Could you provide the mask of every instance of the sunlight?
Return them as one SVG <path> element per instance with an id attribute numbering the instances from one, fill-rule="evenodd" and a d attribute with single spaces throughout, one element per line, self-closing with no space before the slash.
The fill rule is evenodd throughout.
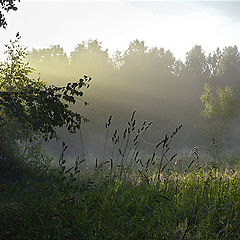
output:
<path id="1" fill-rule="evenodd" d="M 155 46 L 170 49 L 179 58 L 184 59 L 185 53 L 191 49 L 195 44 L 201 44 L 207 52 L 215 50 L 216 45 L 221 47 L 227 45 L 239 44 L 240 33 L 233 30 L 238 23 L 203 6 L 196 7 L 192 10 L 187 8 L 183 13 L 179 5 L 176 5 L 177 15 L 173 15 L 171 11 L 171 3 L 168 7 L 161 8 L 161 4 L 157 8 L 158 10 L 137 4 L 130 4 L 130 2 L 73 2 L 70 3 L 62 1 L 56 7 L 54 2 L 32 2 L 24 1 L 16 13 L 9 13 L 8 17 L 9 27 L 7 30 L 0 29 L 0 45 L 2 46 L 15 36 L 16 32 L 20 32 L 23 37 L 23 43 L 29 47 L 40 48 L 46 48 L 57 43 L 64 47 L 68 54 L 72 51 L 77 44 L 84 40 L 93 39 L 97 39 L 103 43 L 103 47 L 109 50 L 110 55 L 117 50 L 123 51 L 127 50 L 129 43 L 135 39 L 144 40 L 149 47 Z M 2 48 L 0 48 L 0 56 L 3 56 Z M 44 11 L 44 18 L 41 16 Z M 54 11 L 54 18 L 51 16 Z"/>

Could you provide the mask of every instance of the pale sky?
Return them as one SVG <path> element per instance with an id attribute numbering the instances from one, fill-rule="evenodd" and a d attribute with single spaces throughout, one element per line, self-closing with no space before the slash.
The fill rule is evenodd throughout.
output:
<path id="1" fill-rule="evenodd" d="M 22 0 L 18 4 L 19 10 L 16 12 L 9 12 L 6 16 L 8 25 L 6 30 L 0 28 L 0 58 L 2 58 L 5 44 L 19 32 L 22 37 L 21 43 L 30 48 L 46 48 L 51 45 L 60 44 L 65 50 L 69 54 L 77 44 L 90 39 L 96 39 L 102 42 L 103 49 L 108 49 L 110 54 L 117 50 L 123 51 L 127 50 L 129 43 L 136 39 L 145 41 L 146 45 L 150 47 L 162 47 L 171 50 L 176 58 L 180 58 L 184 59 L 185 53 L 191 49 L 195 44 L 200 44 L 207 53 L 216 49 L 231 45 L 237 45 L 240 49 L 240 2 L 222 1 L 147 1 L 143 2 L 133 1 L 107 1 L 103 2 L 99 1 L 50 1 Z"/>

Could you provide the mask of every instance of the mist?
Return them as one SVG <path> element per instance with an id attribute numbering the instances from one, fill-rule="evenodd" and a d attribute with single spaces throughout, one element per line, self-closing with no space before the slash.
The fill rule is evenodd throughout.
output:
<path id="1" fill-rule="evenodd" d="M 10 0 L 0 0 L 0 76 L 0 239 L 203 239 L 240 239 L 239 217 L 240 201 L 240 153 L 239 149 L 240 133 L 240 54 L 239 50 L 240 28 L 240 2 L 212 1 L 103 1 Z"/>
<path id="2" fill-rule="evenodd" d="M 101 41 L 95 40 L 80 42 L 68 56 L 63 48 L 59 45 L 54 45 L 44 49 L 34 49 L 29 52 L 27 61 L 35 68 L 40 77 L 50 85 L 62 86 L 77 80 L 85 75 L 93 77 L 89 88 L 84 90 L 84 94 L 72 108 L 90 120 L 82 125 L 81 132 L 76 134 L 70 134 L 59 128 L 60 140 L 48 143 L 48 149 L 57 156 L 61 153 L 61 140 L 69 146 L 67 155 L 72 158 L 82 155 L 84 150 L 85 157 L 93 159 L 102 154 L 106 132 L 105 124 L 111 114 L 113 118 L 110 130 L 111 134 L 117 129 L 122 135 L 133 110 L 136 110 L 136 116 L 137 124 L 141 125 L 143 121 L 154 122 L 144 137 L 145 143 L 142 143 L 141 148 L 144 155 L 151 151 L 154 144 L 163 138 L 165 134 L 170 133 L 179 125 L 184 126 L 173 142 L 174 150 L 180 152 L 189 152 L 193 147 L 197 146 L 201 152 L 206 152 L 213 136 L 207 135 L 201 130 L 205 123 L 201 113 L 205 107 L 200 98 L 204 92 L 204 84 L 209 83 L 213 92 L 219 88 L 224 89 L 227 85 L 236 91 L 240 86 L 240 55 L 237 46 L 227 46 L 222 49 L 216 48 L 212 53 L 206 54 L 203 48 L 199 45 L 195 45 L 186 55 L 185 61 L 175 58 L 171 50 L 155 47 L 148 47 L 142 40 L 133 40 L 124 52 L 117 51 L 110 56 L 107 49 L 103 49 Z M 239 138 L 239 119 L 237 114 L 226 124 L 227 130 L 221 137 L 222 144 L 221 152 L 236 151 Z M 111 145 L 110 135 L 108 142 L 109 154 Z M 85 107 L 84 101 L 88 103 Z"/>

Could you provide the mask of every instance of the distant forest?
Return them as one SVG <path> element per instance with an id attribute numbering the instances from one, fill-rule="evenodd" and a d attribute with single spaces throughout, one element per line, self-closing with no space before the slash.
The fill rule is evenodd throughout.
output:
<path id="1" fill-rule="evenodd" d="M 110 115 L 113 115 L 113 123 L 112 130 L 117 129 L 123 132 L 131 113 L 135 108 L 139 125 L 142 120 L 153 121 L 152 128 L 145 137 L 146 141 L 155 142 L 162 138 L 165 133 L 170 133 L 178 124 L 183 124 L 183 129 L 175 141 L 175 148 L 182 151 L 198 146 L 200 150 L 205 151 L 213 136 L 204 134 L 202 130 L 207 123 L 202 113 L 207 106 L 206 101 L 213 102 L 210 98 L 214 96 L 219 88 L 224 89 L 228 86 L 238 101 L 238 89 L 240 89 L 240 55 L 237 46 L 229 46 L 222 49 L 218 48 L 207 56 L 201 46 L 196 45 L 187 53 L 185 61 L 176 59 L 171 51 L 156 47 L 152 48 L 147 47 L 143 41 L 136 40 L 131 42 L 127 50 L 122 53 L 118 51 L 110 57 L 108 51 L 103 49 L 101 43 L 96 40 L 89 40 L 77 45 L 68 57 L 63 48 L 57 45 L 44 49 L 34 49 L 30 51 L 27 60 L 41 75 L 41 79 L 50 84 L 61 86 L 69 82 L 73 82 L 84 75 L 92 76 L 91 86 L 85 90 L 83 98 L 90 105 L 84 106 L 80 101 L 72 107 L 91 121 L 85 123 L 82 129 L 85 151 L 93 155 L 102 150 L 105 131 L 105 123 Z M 219 115 L 215 115 L 213 124 L 218 128 L 224 128 L 228 129 L 222 135 L 224 150 L 237 149 L 238 143 L 240 139 L 239 114 L 229 114 L 225 112 L 229 117 L 224 118 L 224 125 L 218 125 Z M 80 153 L 80 134 L 70 135 L 63 130 L 59 130 L 60 135 L 70 147 L 69 154 L 74 156 Z M 206 89 L 205 83 L 209 83 L 210 91 L 204 105 L 200 99 Z M 219 95 L 219 102 L 226 100 L 222 107 L 222 111 L 225 111 L 226 103 L 231 107 L 226 95 L 227 89 L 224 96 Z M 142 149 L 147 151 L 151 146 L 143 143 Z M 52 149 L 57 149 L 59 144 L 52 143 Z M 237 103 L 233 112 L 237 113 L 239 109 Z"/>

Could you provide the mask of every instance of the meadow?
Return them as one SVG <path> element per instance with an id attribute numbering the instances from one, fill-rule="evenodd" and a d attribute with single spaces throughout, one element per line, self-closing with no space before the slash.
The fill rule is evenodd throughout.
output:
<path id="1" fill-rule="evenodd" d="M 171 142 L 181 129 L 180 125 L 171 134 L 167 135 L 157 144 L 148 159 L 141 158 L 137 147 L 142 137 L 152 123 L 144 123 L 135 129 L 136 121 L 134 111 L 123 134 L 118 134 L 118 130 L 110 131 L 111 117 L 106 123 L 106 139 L 101 156 L 86 170 L 86 160 L 77 158 L 72 167 L 65 158 L 64 153 L 67 148 L 66 144 L 62 143 L 62 152 L 56 168 L 51 167 L 51 157 L 39 146 L 33 145 L 30 151 L 22 158 L 14 156 L 1 171 L 0 198 L 0 239 L 6 239 L 166 239 L 240 239 L 240 193 L 239 160 L 238 156 L 219 155 L 217 160 L 213 158 L 204 162 L 199 155 L 197 148 L 192 149 L 188 156 L 180 156 L 171 150 Z M 113 148 L 111 154 L 114 158 L 105 158 L 108 140 Z M 231 166 L 227 164 L 232 159 Z M 130 154 L 130 149 L 134 149 Z"/>
<path id="2" fill-rule="evenodd" d="M 6 61 L 0 63 L 0 232 L 0 239 L 117 239 L 240 239 L 240 190 L 238 142 L 239 95 L 236 90 L 239 85 L 239 57 L 229 64 L 229 57 L 238 52 L 237 47 L 226 48 L 219 55 L 219 65 L 215 66 L 215 55 L 206 58 L 201 47 L 196 45 L 188 55 L 188 60 L 184 63 L 175 60 L 168 50 L 144 48 L 144 42 L 133 41 L 121 69 L 111 66 L 111 71 L 115 75 L 108 75 L 108 81 L 98 82 L 93 80 L 93 92 L 89 95 L 98 100 L 95 107 L 90 110 L 91 114 L 85 114 L 84 107 L 89 104 L 82 96 L 90 85 L 91 77 L 85 75 L 76 82 L 61 81 L 54 85 L 50 74 L 48 82 L 43 82 L 25 58 L 35 54 L 42 56 L 46 53 L 51 58 L 36 57 L 38 64 L 49 65 L 46 59 L 56 59 L 52 62 L 58 63 L 56 69 L 63 69 L 57 60 L 59 56 L 65 56 L 59 46 L 28 53 L 19 43 L 21 36 L 17 34 L 16 39 L 6 46 Z M 98 46 L 97 53 L 104 56 L 104 61 L 108 67 L 111 62 L 96 41 L 80 45 L 78 51 L 65 61 L 65 66 L 71 72 L 85 61 L 84 51 L 89 50 L 89 58 L 92 62 L 92 46 Z M 56 139 L 61 140 L 65 138 L 67 143 L 62 142 L 62 148 L 56 160 L 43 146 Z M 149 112 L 142 121 L 137 121 L 135 109 L 125 127 L 120 122 L 126 115 L 130 108 L 137 109 L 141 114 Z M 105 134 L 99 138 L 102 117 L 111 108 L 115 109 L 105 124 Z M 112 86 L 116 83 L 113 93 L 114 97 L 108 98 L 108 93 L 114 89 L 109 87 L 110 76 L 118 76 L 118 79 L 124 79 L 126 86 L 123 81 L 111 82 Z M 85 130 L 86 136 L 96 141 L 93 145 L 85 144 L 82 134 Z M 148 64 L 140 81 L 137 77 L 143 74 L 138 72 L 139 66 L 145 66 L 145 59 Z M 193 147 L 186 153 L 179 152 L 185 143 Z M 69 159 L 68 151 L 82 154 L 74 159 Z M 159 70 L 160 60 L 166 58 L 173 59 L 168 63 L 162 62 L 162 71 Z M 136 107 L 132 108 L 137 101 L 146 110 L 142 112 Z M 88 151 L 98 153 L 96 158 L 89 158 Z M 150 78 L 146 72 L 152 72 L 153 67 L 158 72 Z M 117 111 L 117 128 L 112 122 Z M 232 79 L 232 86 L 227 85 L 226 79 Z M 169 133 L 170 126 L 174 123 L 176 127 Z M 66 131 L 59 139 L 60 129 Z M 67 132 L 72 134 L 76 138 L 68 138 Z M 209 87 L 216 82 L 218 83 L 213 89 Z M 57 49 L 61 54 L 52 55 Z M 90 129 L 95 121 L 97 127 Z M 76 56 L 76 66 L 72 65 Z M 156 117 L 152 121 L 148 119 L 152 116 Z M 199 65 L 199 59 L 205 63 Z M 176 138 L 180 144 L 176 147 Z M 193 88 L 198 91 L 188 91 Z M 175 94 L 180 89 L 179 96 Z M 157 122 L 159 126 L 152 127 Z M 194 122 L 198 122 L 197 129 Z"/>
<path id="3" fill-rule="evenodd" d="M 69 239 L 78 240 L 162 240 L 166 239 L 193 240 L 240 240 L 240 153 L 239 148 L 240 122 L 240 53 L 238 49 L 239 37 L 238 33 L 240 5 L 236 2 L 171 2 L 164 1 L 148 2 L 122 1 L 116 4 L 75 1 L 38 1 L 25 1 L 19 4 L 17 0 L 0 0 L 0 44 L 5 46 L 5 53 L 0 50 L 0 240 L 64 240 Z M 20 34 L 18 30 L 22 31 L 24 38 L 22 43 Z M 129 111 L 133 111 L 125 125 Z M 23 44 L 33 48 L 27 49 Z M 169 50 L 170 46 L 175 53 Z"/>

